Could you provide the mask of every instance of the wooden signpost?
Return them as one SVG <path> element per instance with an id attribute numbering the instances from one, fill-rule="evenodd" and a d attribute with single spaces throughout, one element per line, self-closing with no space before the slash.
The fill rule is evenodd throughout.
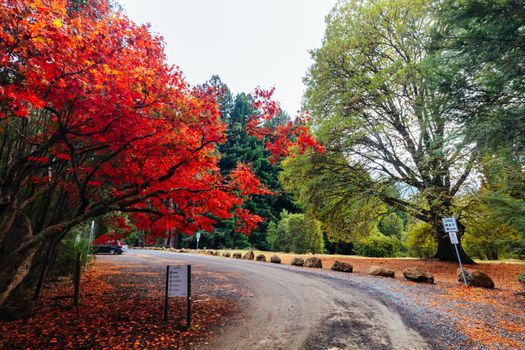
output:
<path id="1" fill-rule="evenodd" d="M 165 301 L 164 310 L 164 321 L 168 322 L 168 315 L 169 297 L 187 297 L 187 328 L 191 328 L 191 305 L 192 301 L 191 294 L 191 265 L 168 265 L 166 273 Z"/>

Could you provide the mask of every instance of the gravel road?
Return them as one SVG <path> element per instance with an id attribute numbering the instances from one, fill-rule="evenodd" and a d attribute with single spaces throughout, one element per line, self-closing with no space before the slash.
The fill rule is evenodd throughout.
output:
<path id="1" fill-rule="evenodd" d="M 146 250 L 133 250 L 127 253 L 130 258 L 143 260 L 144 264 L 171 261 L 191 264 L 194 271 L 216 272 L 235 277 L 235 283 L 240 283 L 251 292 L 242 302 L 243 309 L 240 315 L 226 324 L 209 343 L 208 349 L 375 349 L 432 349 L 449 348 L 448 341 L 424 341 L 432 334 L 434 339 L 440 329 L 434 329 L 425 310 L 410 310 L 399 302 L 399 298 L 382 292 L 381 283 L 392 283 L 388 279 L 340 273 L 329 271 L 209 256 Z M 370 279 L 372 289 L 362 279 Z"/>

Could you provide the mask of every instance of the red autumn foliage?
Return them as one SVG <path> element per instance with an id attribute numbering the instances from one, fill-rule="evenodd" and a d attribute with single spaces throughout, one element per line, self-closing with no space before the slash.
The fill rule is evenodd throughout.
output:
<path id="1" fill-rule="evenodd" d="M 307 126 L 308 119 L 305 115 L 297 117 L 294 121 L 290 121 L 286 124 L 278 126 L 274 128 L 267 126 L 265 122 L 267 122 L 278 115 L 281 111 L 278 103 L 272 99 L 274 89 L 268 90 L 264 90 L 257 88 L 255 92 L 255 99 L 253 105 L 258 112 L 251 117 L 247 124 L 247 130 L 249 134 L 260 139 L 266 138 L 266 147 L 271 153 L 271 161 L 275 162 L 279 159 L 291 155 L 290 150 L 295 146 L 300 154 L 304 153 L 308 148 L 318 152 L 324 152 L 324 147 L 316 141 L 310 132 Z"/>
<path id="2" fill-rule="evenodd" d="M 136 25 L 123 15 L 114 11 L 104 3 L 75 7 L 68 0 L 8 1 L 2 3 L 0 45 L 0 118 L 7 122 L 19 118 L 27 119 L 33 130 L 25 141 L 34 146 L 16 164 L 31 174 L 31 181 L 37 193 L 51 187 L 66 195 L 72 213 L 66 226 L 70 227 L 86 219 L 114 211 L 129 212 L 133 223 L 140 229 L 159 236 L 172 229 L 191 235 L 198 229 L 211 230 L 217 219 L 236 217 L 239 232 L 250 233 L 262 219 L 243 208 L 245 201 L 255 194 L 269 194 L 247 165 L 241 164 L 227 179 L 219 173 L 217 145 L 225 141 L 227 128 L 221 120 L 213 90 L 191 87 L 186 83 L 180 69 L 166 65 L 163 38 L 152 34 L 147 26 Z M 271 100 L 272 92 L 257 91 L 256 107 L 261 112 L 250 119 L 249 128 L 250 133 L 268 138 L 267 146 L 275 159 L 287 155 L 290 147 L 321 149 L 309 133 L 303 120 L 272 130 L 263 125 L 278 113 L 278 104 Z"/>

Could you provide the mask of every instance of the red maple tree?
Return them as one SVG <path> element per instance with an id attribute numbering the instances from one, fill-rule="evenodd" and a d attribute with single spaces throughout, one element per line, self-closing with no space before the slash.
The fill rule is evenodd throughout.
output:
<path id="1" fill-rule="evenodd" d="M 7 272 L 0 275 L 0 304 L 19 281 L 14 276 L 21 273 L 21 262 L 27 261 L 48 242 L 50 247 L 61 239 L 69 229 L 88 219 L 112 212 L 128 212 L 135 226 L 159 236 L 170 230 L 191 234 L 199 229 L 212 230 L 215 220 L 236 217 L 239 232 L 250 233 L 262 219 L 243 208 L 244 202 L 254 194 L 270 194 L 246 164 L 240 164 L 226 179 L 219 173 L 217 145 L 225 141 L 226 134 L 212 89 L 190 87 L 178 68 L 167 65 L 162 38 L 151 33 L 147 25 L 138 26 L 103 2 L 86 6 L 64 0 L 2 0 L 0 19 L 0 133 L 3 139 L 0 193 L 0 246 L 7 241 L 17 241 L 15 247 L 0 259 L 0 267 Z M 258 91 L 256 105 L 259 112 L 250 119 L 249 132 L 269 138 L 268 147 L 276 158 L 286 155 L 290 145 L 319 148 L 302 121 L 272 130 L 265 128 L 262 122 L 275 116 L 278 107 L 271 99 L 271 92 Z"/>

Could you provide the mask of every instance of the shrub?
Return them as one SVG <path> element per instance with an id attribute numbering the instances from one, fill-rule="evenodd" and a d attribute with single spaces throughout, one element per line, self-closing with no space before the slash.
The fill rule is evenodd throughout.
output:
<path id="1" fill-rule="evenodd" d="M 402 250 L 402 246 L 399 240 L 393 237 L 389 237 L 382 235 L 376 235 L 364 239 L 355 243 L 355 250 L 359 256 L 360 255 L 370 257 L 391 257 L 398 256 L 398 253 Z"/>
<path id="2" fill-rule="evenodd" d="M 405 244 L 408 250 L 409 255 L 412 256 L 422 258 L 427 258 L 433 256 L 437 248 L 435 240 L 433 237 L 433 233 L 431 225 L 423 222 L 418 222 L 410 225 L 406 238 Z"/>
<path id="3" fill-rule="evenodd" d="M 304 253 L 309 252 L 314 253 L 322 253 L 323 249 L 323 237 L 319 223 L 316 219 L 305 218 L 305 214 L 293 214 L 283 211 L 281 214 L 281 220 L 277 223 L 272 222 L 268 225 L 267 236 L 267 241 L 273 251 L 283 251 L 288 252 L 292 251 L 296 253 Z"/>
<path id="4" fill-rule="evenodd" d="M 471 255 L 480 259 L 489 260 L 495 260 L 513 257 L 519 258 L 520 252 L 520 245 L 518 233 L 510 227 L 498 223 L 489 215 L 481 216 L 483 215 L 476 216 L 472 214 L 467 222 L 465 235 L 463 241 L 466 252 Z"/>

